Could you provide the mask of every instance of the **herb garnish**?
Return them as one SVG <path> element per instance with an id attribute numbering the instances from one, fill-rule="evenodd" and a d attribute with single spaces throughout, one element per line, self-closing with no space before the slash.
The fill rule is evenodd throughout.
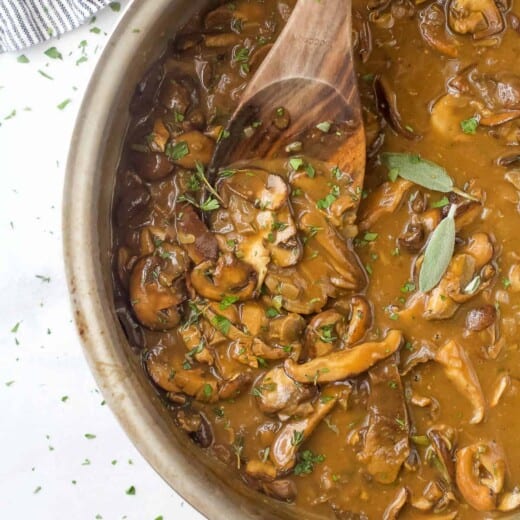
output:
<path id="1" fill-rule="evenodd" d="M 424 258 L 419 276 L 419 289 L 423 292 L 427 292 L 434 288 L 439 282 L 447 269 L 452 257 L 454 251 L 456 230 L 455 227 L 455 218 L 456 206 L 452 205 L 446 218 L 444 218 L 432 233 L 426 248 Z"/>
<path id="2" fill-rule="evenodd" d="M 476 131 L 479 125 L 479 119 L 476 117 L 471 117 L 471 118 L 461 121 L 460 124 L 461 129 L 465 134 L 472 135 L 476 134 Z"/>
<path id="3" fill-rule="evenodd" d="M 301 454 L 299 463 L 295 466 L 294 471 L 294 475 L 304 475 L 312 473 L 314 469 L 315 464 L 321 463 L 325 460 L 325 456 L 321 454 L 316 455 L 310 450 L 304 450 Z"/>

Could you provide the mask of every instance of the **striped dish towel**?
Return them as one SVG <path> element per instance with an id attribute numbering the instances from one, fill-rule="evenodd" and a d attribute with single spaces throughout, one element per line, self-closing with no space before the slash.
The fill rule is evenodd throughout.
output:
<path id="1" fill-rule="evenodd" d="M 19 50 L 62 34 L 79 26 L 101 8 L 109 4 L 111 0 L 0 0 L 0 52 Z"/>

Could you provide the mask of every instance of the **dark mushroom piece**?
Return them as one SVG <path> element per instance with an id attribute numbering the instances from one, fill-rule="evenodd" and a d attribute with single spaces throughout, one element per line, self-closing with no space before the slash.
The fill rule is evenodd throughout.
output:
<path id="1" fill-rule="evenodd" d="M 258 390 L 254 393 L 259 409 L 264 413 L 270 414 L 279 412 L 287 415 L 293 415 L 301 403 L 310 399 L 314 396 L 316 390 L 311 387 L 298 384 L 292 379 L 286 375 L 282 365 L 267 371 L 262 378 L 256 383 L 255 388 Z"/>
<path id="2" fill-rule="evenodd" d="M 419 28 L 422 36 L 426 43 L 442 54 L 452 58 L 456 58 L 458 54 L 458 42 L 447 33 L 446 28 L 446 22 L 444 10 L 437 3 L 431 3 L 419 13 Z"/>
<path id="3" fill-rule="evenodd" d="M 401 511 L 405 505 L 407 501 L 409 496 L 409 490 L 405 487 L 401 487 L 397 492 L 395 496 L 389 505 L 388 505 L 383 514 L 383 520 L 397 520 Z"/>
<path id="4" fill-rule="evenodd" d="M 141 152 L 134 151 L 131 155 L 131 160 L 136 170 L 136 173 L 143 179 L 147 181 L 156 181 L 161 180 L 168 176 L 173 171 L 174 166 L 163 153 Z"/>
<path id="5" fill-rule="evenodd" d="M 217 262 L 210 260 L 205 261 L 197 265 L 192 271 L 190 275 L 191 284 L 200 296 L 208 299 L 220 301 L 227 296 L 231 296 L 241 301 L 249 299 L 253 296 L 257 283 L 257 276 L 255 271 L 247 264 L 238 260 L 232 253 L 227 253 L 220 256 Z"/>
<path id="6" fill-rule="evenodd" d="M 196 265 L 206 260 L 216 261 L 218 257 L 218 243 L 213 233 L 210 232 L 193 207 L 189 204 L 177 205 L 175 224 L 177 231 L 177 240 L 186 251 L 190 258 Z"/>
<path id="7" fill-rule="evenodd" d="M 466 328 L 471 331 L 475 332 L 479 332 L 486 329 L 494 324 L 497 316 L 496 307 L 488 304 L 483 306 L 472 309 L 467 313 L 466 318 Z"/>
<path id="8" fill-rule="evenodd" d="M 326 401 L 318 400 L 312 413 L 304 418 L 286 423 L 278 433 L 270 449 L 269 456 L 270 460 L 275 466 L 279 474 L 285 473 L 291 470 L 294 466 L 296 462 L 296 455 L 302 443 L 311 435 L 322 419 L 328 415 L 336 403 L 336 398 L 332 396 L 332 399 Z"/>
<path id="9" fill-rule="evenodd" d="M 409 433 L 410 428 L 401 380 L 397 366 L 397 359 L 395 355 L 381 362 L 369 371 L 369 391 L 368 406 L 369 414 L 367 431 L 364 436 L 363 448 L 358 455 L 359 459 L 366 464 L 367 471 L 377 482 L 388 484 L 395 481 L 402 466 L 410 454 Z"/>
<path id="10" fill-rule="evenodd" d="M 135 265 L 130 276 L 129 285 L 130 298 L 133 309 L 140 323 L 153 330 L 167 330 L 176 326 L 180 321 L 178 305 L 184 301 L 186 297 L 185 283 L 183 277 L 187 269 L 187 260 L 183 251 L 177 246 L 165 244 L 166 257 L 162 258 L 156 255 L 149 255 L 139 260 Z"/>
<path id="11" fill-rule="evenodd" d="M 422 137 L 416 133 L 409 125 L 405 125 L 402 121 L 402 118 L 397 105 L 397 95 L 392 89 L 387 79 L 383 76 L 379 76 L 375 78 L 373 86 L 376 99 L 376 103 L 379 111 L 393 130 L 399 134 L 410 140 L 418 140 Z"/>
<path id="12" fill-rule="evenodd" d="M 496 0 L 451 0 L 448 7 L 448 21 L 450 29 L 459 34 L 472 34 L 475 40 L 489 37 L 501 32 L 504 28 L 504 21 L 495 1 Z"/>

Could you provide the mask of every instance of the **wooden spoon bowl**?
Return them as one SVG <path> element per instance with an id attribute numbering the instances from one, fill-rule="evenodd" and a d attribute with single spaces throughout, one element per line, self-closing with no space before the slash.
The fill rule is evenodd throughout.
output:
<path id="1" fill-rule="evenodd" d="M 351 189 L 360 192 L 362 187 L 365 167 L 365 138 L 352 53 L 351 18 L 351 0 L 299 0 L 285 28 L 244 92 L 240 103 L 227 126 L 227 137 L 218 144 L 210 166 L 210 175 L 214 175 L 220 167 L 246 160 L 288 156 L 301 147 L 301 153 L 314 158 L 326 161 L 352 176 Z"/>

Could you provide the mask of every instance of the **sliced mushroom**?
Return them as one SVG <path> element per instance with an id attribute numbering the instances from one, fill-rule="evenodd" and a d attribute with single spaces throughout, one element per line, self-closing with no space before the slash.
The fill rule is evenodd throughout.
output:
<path id="1" fill-rule="evenodd" d="M 391 356 L 377 365 L 369 371 L 369 392 L 368 407 L 369 413 L 367 430 L 364 436 L 363 447 L 358 457 L 366 466 L 368 472 L 377 482 L 388 484 L 395 481 L 402 466 L 410 454 L 409 431 L 409 423 L 403 389 L 396 362 L 396 356 Z"/>
<path id="2" fill-rule="evenodd" d="M 457 57 L 458 53 L 458 42 L 447 34 L 446 29 L 446 23 L 444 11 L 441 6 L 435 3 L 431 3 L 424 9 L 420 12 L 419 23 L 419 28 L 422 36 L 426 43 L 439 52 L 453 58 Z"/>
<path id="3" fill-rule="evenodd" d="M 474 39 L 480 39 L 492 36 L 500 32 L 504 29 L 504 22 L 501 14 L 496 4 L 495 0 L 451 0 L 448 9 L 448 20 L 450 29 L 459 34 L 472 34 Z"/>
<path id="4" fill-rule="evenodd" d="M 466 328 L 471 331 L 478 332 L 486 329 L 494 324 L 497 316 L 496 308 L 492 305 L 487 304 L 476 308 L 471 309 L 466 316 Z"/>
<path id="5" fill-rule="evenodd" d="M 247 372 L 241 372 L 224 381 L 219 384 L 219 389 L 218 393 L 219 399 L 230 399 L 235 398 L 242 393 L 243 390 L 250 385 L 252 379 L 251 375 Z"/>
<path id="6" fill-rule="evenodd" d="M 401 487 L 397 492 L 395 496 L 389 505 L 388 505 L 383 514 L 383 520 L 397 520 L 401 511 L 405 505 L 407 501 L 409 496 L 409 490 L 405 487 Z"/>
<path id="7" fill-rule="evenodd" d="M 232 176 L 227 178 L 220 184 L 219 188 L 225 201 L 227 191 L 237 195 L 259 208 L 274 211 L 280 210 L 286 202 L 288 197 L 288 187 L 285 181 L 278 175 L 259 169 L 250 169 L 236 172 Z"/>
<path id="8" fill-rule="evenodd" d="M 273 497 L 273 498 L 287 502 L 293 502 L 297 495 L 297 489 L 295 484 L 292 480 L 288 479 L 279 479 L 272 482 L 262 484 L 263 491 L 269 496 Z"/>
<path id="9" fill-rule="evenodd" d="M 278 366 L 270 370 L 259 380 L 255 386 L 258 390 L 255 394 L 257 403 L 260 410 L 264 413 L 275 413 L 282 412 L 287 415 L 291 415 L 301 402 L 308 400 L 313 396 L 315 392 L 311 387 L 298 384 L 292 379 L 286 375 L 282 366 Z"/>
<path id="10" fill-rule="evenodd" d="M 384 340 L 380 342 L 371 342 L 363 343 L 347 350 L 332 352 L 299 365 L 290 359 L 286 360 L 284 365 L 287 375 L 301 383 L 322 383 L 339 381 L 363 373 L 379 361 L 388 357 L 398 350 L 403 340 L 402 332 L 395 330 L 390 330 Z"/>
<path id="11" fill-rule="evenodd" d="M 179 333 L 188 351 L 187 358 L 192 358 L 201 363 L 206 363 L 210 365 L 214 363 L 214 357 L 212 353 L 205 345 L 205 341 L 199 329 L 196 325 L 192 324 L 193 325 L 184 326 L 179 328 Z"/>
<path id="12" fill-rule="evenodd" d="M 455 468 L 453 452 L 455 432 L 450 428 L 444 428 L 432 427 L 427 431 L 427 436 L 431 443 L 431 447 L 439 462 L 445 470 L 444 475 L 447 482 L 455 482 Z"/>
<path id="13" fill-rule="evenodd" d="M 177 369 L 170 363 L 162 360 L 160 352 L 152 351 L 146 360 L 146 366 L 152 380 L 159 386 L 166 391 L 176 393 L 180 392 L 192 396 L 196 399 L 203 402 L 216 402 L 218 399 L 218 382 L 215 377 L 201 368 L 186 370 L 181 367 Z"/>
<path id="14" fill-rule="evenodd" d="M 209 48 L 231 47 L 241 42 L 240 36 L 232 32 L 225 33 L 209 34 L 204 35 L 204 44 Z"/>
<path id="15" fill-rule="evenodd" d="M 454 255 L 451 261 L 446 272 L 440 282 L 431 292 L 427 297 L 424 315 L 425 319 L 430 320 L 451 318 L 457 310 L 460 302 L 470 299 L 475 293 L 469 294 L 463 292 L 473 279 L 476 273 L 476 262 L 474 257 L 468 254 L 461 254 Z"/>
<path id="16" fill-rule="evenodd" d="M 242 301 L 252 298 L 257 284 L 257 276 L 255 271 L 247 264 L 237 259 L 232 253 L 227 253 L 220 256 L 216 263 L 210 260 L 201 263 L 194 268 L 190 275 L 191 284 L 200 296 L 213 300 L 221 300 L 227 296 L 232 296 Z"/>
<path id="17" fill-rule="evenodd" d="M 507 373 L 502 373 L 497 379 L 494 384 L 489 401 L 489 406 L 494 407 L 498 404 L 500 400 L 506 391 L 511 385 L 511 376 Z"/>
<path id="18" fill-rule="evenodd" d="M 397 104 L 397 95 L 392 89 L 389 82 L 384 76 L 376 77 L 373 85 L 377 106 L 380 113 L 385 119 L 393 130 L 399 134 L 410 140 L 416 140 L 420 139 L 420 136 L 414 132 L 411 128 L 403 123 Z"/>
<path id="19" fill-rule="evenodd" d="M 210 232 L 195 210 L 191 205 L 186 204 L 177 207 L 175 224 L 177 228 L 177 237 L 180 244 L 187 252 L 191 260 L 196 264 L 198 264 L 206 260 L 216 261 L 218 256 L 218 243 L 213 233 Z"/>
<path id="20" fill-rule="evenodd" d="M 142 258 L 135 265 L 130 276 L 129 285 L 130 298 L 132 306 L 137 318 L 142 325 L 153 330 L 167 330 L 176 326 L 180 321 L 178 306 L 186 297 L 186 291 L 183 276 L 187 268 L 187 263 L 184 253 L 180 248 L 168 244 L 168 253 L 166 258 L 162 258 L 156 255 L 150 255 Z"/>
<path id="21" fill-rule="evenodd" d="M 240 321 L 244 327 L 247 333 L 253 336 L 258 336 L 262 331 L 267 329 L 269 322 L 266 315 L 266 310 L 263 305 L 256 301 L 249 301 L 242 304 L 241 313 L 241 319 Z"/>
<path id="22" fill-rule="evenodd" d="M 268 461 L 263 461 L 254 459 L 247 462 L 245 470 L 248 475 L 256 479 L 263 481 L 271 482 L 275 480 L 277 475 L 277 471 L 273 464 Z"/>
<path id="23" fill-rule="evenodd" d="M 148 143 L 153 152 L 164 152 L 166 144 L 170 136 L 169 132 L 162 119 L 159 118 L 155 120 L 152 134 L 148 137 L 150 138 Z"/>
<path id="24" fill-rule="evenodd" d="M 176 146 L 186 146 L 186 153 L 178 154 L 172 153 L 170 157 L 173 163 L 184 168 L 195 169 L 198 163 L 207 166 L 212 158 L 215 146 L 215 142 L 211 139 L 198 131 L 195 130 L 184 133 L 177 137 L 167 145 L 166 153 L 168 154 L 168 145 L 174 150 Z"/>
<path id="25" fill-rule="evenodd" d="M 315 406 L 313 413 L 302 419 L 289 422 L 284 425 L 277 435 L 271 447 L 269 455 L 271 461 L 275 466 L 279 474 L 285 473 L 291 470 L 294 466 L 296 462 L 296 456 L 300 446 L 312 433 L 321 421 L 332 409 L 336 402 L 336 398 L 334 397 L 325 402 L 318 400 Z"/>
<path id="26" fill-rule="evenodd" d="M 385 182 L 369 195 L 360 208 L 359 217 L 359 227 L 360 231 L 366 231 L 372 228 L 375 223 L 386 214 L 395 212 L 401 204 L 407 192 L 414 185 L 409 181 L 399 178 L 394 182 Z"/>
<path id="27" fill-rule="evenodd" d="M 323 356 L 334 350 L 337 345 L 341 344 L 346 327 L 345 316 L 336 311 L 331 309 L 320 313 L 313 317 L 306 329 L 305 334 L 305 345 L 308 357 L 312 359 L 318 357 Z"/>
<path id="28" fill-rule="evenodd" d="M 372 320 L 372 312 L 369 303 L 361 296 L 356 296 L 351 299 L 350 316 L 350 320 L 345 337 L 345 342 L 348 346 L 353 345 L 362 340 L 369 328 Z"/>
<path id="29" fill-rule="evenodd" d="M 175 110 L 181 114 L 185 114 L 191 102 L 190 94 L 186 88 L 178 81 L 172 78 L 167 77 L 163 82 L 159 94 L 159 100 L 164 107 L 170 110 Z"/>
<path id="30" fill-rule="evenodd" d="M 509 512 L 519 508 L 520 506 L 520 491 L 517 487 L 511 492 L 507 492 L 503 494 L 500 498 L 498 506 L 498 510 L 504 512 Z"/>
<path id="31" fill-rule="evenodd" d="M 464 349 L 456 341 L 452 340 L 442 346 L 436 353 L 435 360 L 443 365 L 444 370 L 449 380 L 453 382 L 457 389 L 469 400 L 473 407 L 473 414 L 469 424 L 478 424 L 483 420 L 486 407 L 486 402 L 479 381 L 469 357 Z"/>
<path id="32" fill-rule="evenodd" d="M 267 336 L 269 343 L 274 343 L 281 346 L 286 346 L 291 345 L 299 341 L 305 327 L 305 320 L 299 315 L 294 313 L 290 313 L 285 315 L 280 315 L 270 320 L 268 325 Z"/>
<path id="33" fill-rule="evenodd" d="M 456 454 L 456 480 L 459 490 L 467 502 L 475 509 L 479 511 L 493 511 L 497 506 L 497 495 L 502 491 L 505 475 L 505 463 L 503 451 L 493 440 L 489 442 L 479 442 L 458 450 Z"/>
<path id="34" fill-rule="evenodd" d="M 431 112 L 431 126 L 438 136 L 450 141 L 462 142 L 467 141 L 472 137 L 463 132 L 461 126 L 461 121 L 471 118 L 475 115 L 476 109 L 472 107 L 471 97 L 462 95 L 450 94 L 446 94 L 439 99 L 433 106 Z"/>
<path id="35" fill-rule="evenodd" d="M 409 223 L 404 232 L 399 236 L 398 240 L 399 248 L 412 254 L 417 253 L 421 251 L 425 243 L 427 237 L 426 236 L 423 225 L 420 223 Z"/>
<path id="36" fill-rule="evenodd" d="M 130 156 L 137 174 L 143 179 L 150 182 L 161 180 L 168 176 L 173 171 L 174 166 L 165 155 L 160 153 L 133 151 Z"/>

